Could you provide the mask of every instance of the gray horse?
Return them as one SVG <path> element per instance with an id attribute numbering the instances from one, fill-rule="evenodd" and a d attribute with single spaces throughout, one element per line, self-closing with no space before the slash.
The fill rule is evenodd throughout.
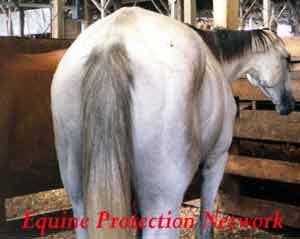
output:
<path id="1" fill-rule="evenodd" d="M 286 61 L 287 53 L 281 41 L 269 32 L 250 34 L 240 40 L 236 39 L 240 46 L 230 51 L 224 48 L 219 53 L 215 49 L 224 47 L 220 42 L 210 49 L 202 38 L 193 30 L 187 26 L 168 17 L 138 8 L 123 8 L 91 26 L 79 36 L 68 50 L 59 65 L 53 80 L 51 94 L 56 146 L 62 180 L 72 203 L 75 217 L 82 219 L 87 216 L 89 220 L 87 230 L 80 228 L 76 229 L 77 239 L 94 239 L 98 238 L 121 239 L 133 237 L 129 229 L 124 229 L 119 226 L 112 228 L 112 223 L 107 214 L 105 223 L 99 225 L 98 220 L 99 212 L 107 211 L 116 218 L 129 218 L 132 214 L 131 202 L 133 194 L 136 199 L 141 219 L 152 219 L 152 226 L 144 226 L 140 236 L 144 239 L 175 239 L 179 237 L 179 229 L 162 225 L 156 219 L 163 215 L 175 219 L 179 217 L 179 212 L 185 192 L 198 168 L 201 167 L 203 178 L 202 187 L 202 214 L 197 233 L 197 238 L 210 239 L 212 230 L 211 225 L 204 227 L 205 211 L 212 211 L 217 191 L 224 172 L 232 137 L 236 108 L 229 82 L 243 73 L 248 73 L 251 82 L 261 87 L 272 99 L 282 114 L 290 113 L 293 105 Z"/>

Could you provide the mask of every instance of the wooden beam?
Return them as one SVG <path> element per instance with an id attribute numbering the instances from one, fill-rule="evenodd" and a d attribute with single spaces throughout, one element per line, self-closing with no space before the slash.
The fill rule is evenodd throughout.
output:
<path id="1" fill-rule="evenodd" d="M 270 19 L 271 15 L 271 0 L 263 0 L 263 15 L 264 27 L 269 28 Z"/>
<path id="2" fill-rule="evenodd" d="M 183 0 L 176 0 L 175 5 L 175 19 L 182 22 L 184 21 L 183 3 Z"/>
<path id="3" fill-rule="evenodd" d="M 290 65 L 290 70 L 294 72 L 296 71 L 300 71 L 300 63 L 293 63 L 291 64 Z M 299 60 L 300 62 L 300 59 Z"/>
<path id="4" fill-rule="evenodd" d="M 252 198 L 243 196 L 239 197 L 238 201 L 234 199 L 231 195 L 223 193 L 219 193 L 216 202 L 214 211 L 219 210 L 217 211 L 222 212 L 225 214 L 229 214 L 242 217 L 253 218 L 260 217 L 264 218 L 271 217 L 278 211 L 283 219 L 281 224 L 296 228 L 300 228 L 300 223 L 299 225 L 300 217 L 300 207 L 276 202 L 259 199 Z M 184 202 L 184 205 L 200 208 L 201 203 L 201 199 L 196 199 L 190 201 Z"/>
<path id="5" fill-rule="evenodd" d="M 176 14 L 175 9 L 176 0 L 169 0 L 168 3 L 170 11 L 170 16 L 175 19 L 176 18 Z"/>
<path id="6" fill-rule="evenodd" d="M 291 18 L 292 16 L 292 32 L 294 32 L 296 34 L 300 33 L 299 32 L 299 14 L 297 10 L 298 10 L 297 7 L 296 1 L 287 0 L 287 5 L 288 5 L 292 15 Z"/>
<path id="7" fill-rule="evenodd" d="M 237 29 L 239 26 L 239 0 L 213 0 L 213 7 L 214 23 L 216 27 L 222 27 L 230 29 Z"/>
<path id="8" fill-rule="evenodd" d="M 5 197 L 1 195 L 0 196 L 0 229 L 3 226 L 6 220 L 6 214 L 5 201 Z"/>
<path id="9" fill-rule="evenodd" d="M 64 36 L 65 39 L 76 39 L 81 32 L 81 21 L 79 20 L 69 19 L 65 19 Z"/>
<path id="10" fill-rule="evenodd" d="M 196 0 L 183 0 L 184 4 L 184 22 L 193 25 L 195 23 L 196 13 Z"/>
<path id="11" fill-rule="evenodd" d="M 238 201 L 240 196 L 240 191 L 241 187 L 240 182 L 240 177 L 232 174 L 225 174 L 223 178 L 222 182 L 220 186 L 220 190 L 221 188 L 222 192 L 224 192 L 229 194 L 233 196 L 236 201 Z"/>
<path id="12" fill-rule="evenodd" d="M 282 39 L 284 41 L 285 45 L 291 56 L 291 60 L 294 61 L 300 60 L 300 47 L 299 49 L 300 41 L 300 37 L 294 36 L 292 37 L 286 37 Z"/>
<path id="13" fill-rule="evenodd" d="M 84 29 L 86 29 L 91 23 L 91 17 L 90 13 L 89 2 L 91 0 L 84 0 L 84 23 L 83 21 Z"/>
<path id="14" fill-rule="evenodd" d="M 239 138 L 245 139 L 266 140 L 277 142 L 300 143 L 300 112 L 293 112 L 287 116 L 280 116 L 277 112 L 271 111 L 265 111 L 261 110 L 257 111 L 249 110 L 244 110 L 240 112 L 240 117 L 236 121 L 234 127 L 234 137 Z"/>
<path id="15" fill-rule="evenodd" d="M 52 5 L 50 4 L 34 3 L 19 3 L 19 7 L 31 9 L 34 8 L 52 8 Z"/>
<path id="16" fill-rule="evenodd" d="M 282 224 L 292 227 L 296 228 L 300 228 L 300 207 L 290 205 L 276 202 L 259 199 L 256 199 L 248 197 L 241 196 L 238 201 L 235 201 L 233 197 L 227 194 L 219 194 L 217 202 L 218 202 L 218 210 L 224 213 L 229 214 L 236 215 L 249 218 L 261 217 L 266 218 L 272 216 L 277 210 L 283 219 Z"/>
<path id="17" fill-rule="evenodd" d="M 282 182 L 300 184 L 300 163 L 294 163 L 276 160 L 260 158 L 249 157 L 237 155 L 230 155 L 228 163 L 227 163 L 225 172 L 231 174 L 242 176 L 262 179 L 273 180 Z"/>
<path id="18" fill-rule="evenodd" d="M 52 38 L 64 38 L 64 1 L 60 0 L 52 0 L 53 5 L 52 12 Z"/>
<path id="19" fill-rule="evenodd" d="M 238 96 L 240 100 L 254 100 L 259 101 L 266 100 L 270 101 L 270 98 L 265 95 L 258 87 L 255 87 L 250 84 L 247 79 L 241 79 L 239 80 L 233 81 L 232 86 L 232 88 L 234 96 Z M 299 96 L 300 86 L 300 80 L 292 80 L 292 90 L 293 96 L 296 100 L 300 100 L 300 94 Z"/>
<path id="20" fill-rule="evenodd" d="M 41 218 L 59 218 L 66 217 L 68 218 L 73 216 L 73 213 L 72 208 L 64 208 L 66 209 L 55 210 L 47 212 L 36 213 L 32 215 L 32 223 L 36 223 L 37 220 Z M 20 228 L 24 225 L 24 221 L 25 217 L 22 216 L 22 217 L 7 219 L 2 228 L 0 228 L 4 231 L 15 231 L 15 230 Z M 19 238 L 32 238 L 31 234 L 35 234 L 40 232 L 39 231 L 36 227 L 32 227 L 21 231 L 22 235 L 23 236 Z M 51 229 L 47 228 L 46 230 L 46 234 L 61 232 L 66 230 L 66 228 L 61 228 Z"/>

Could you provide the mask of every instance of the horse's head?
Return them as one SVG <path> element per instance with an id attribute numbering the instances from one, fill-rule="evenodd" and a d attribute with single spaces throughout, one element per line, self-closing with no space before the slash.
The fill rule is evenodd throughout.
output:
<path id="1" fill-rule="evenodd" d="M 294 106 L 294 101 L 292 95 L 291 81 L 289 73 L 289 54 L 284 45 L 282 41 L 276 36 L 272 33 L 265 31 L 264 37 L 267 37 L 265 41 L 267 48 L 266 47 L 261 51 L 258 50 L 256 56 L 251 59 L 249 63 L 250 69 L 247 70 L 246 75 L 249 81 L 254 85 L 259 87 L 264 93 L 266 95 L 272 99 L 272 101 L 276 106 L 276 110 L 282 115 L 287 115 L 293 110 Z"/>

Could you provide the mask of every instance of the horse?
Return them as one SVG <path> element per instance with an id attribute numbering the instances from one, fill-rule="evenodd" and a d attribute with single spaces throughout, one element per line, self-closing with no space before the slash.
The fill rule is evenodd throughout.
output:
<path id="1" fill-rule="evenodd" d="M 292 99 L 291 84 L 290 75 L 288 74 L 289 70 L 290 55 L 284 45 L 284 42 L 270 31 L 266 30 L 255 30 L 249 31 L 229 30 L 220 28 L 210 31 L 206 31 L 190 26 L 198 33 L 209 47 L 215 57 L 221 65 L 226 78 L 230 82 L 240 78 L 245 74 L 250 83 L 254 86 L 258 86 L 265 95 L 269 96 L 276 107 L 277 112 L 284 115 L 289 113 L 289 109 L 294 108 L 294 99 Z M 264 55 L 263 57 L 257 58 L 248 53 L 254 50 L 255 52 L 265 52 L 271 48 L 270 42 L 274 42 L 278 43 L 274 47 L 275 50 L 281 53 L 280 61 L 274 62 L 276 69 L 276 73 L 282 73 L 281 77 L 286 77 L 289 79 L 284 83 L 287 85 L 279 84 L 275 81 L 270 83 L 260 79 L 267 78 L 262 74 L 270 74 L 272 68 L 266 69 L 266 61 L 270 61 L 273 65 L 273 55 Z M 283 103 L 281 97 L 287 97 L 287 102 Z"/>
<path id="2" fill-rule="evenodd" d="M 160 228 L 157 218 L 167 216 L 172 220 L 177 218 L 185 192 L 199 167 L 202 175 L 201 190 L 201 212 L 196 229 L 197 238 L 212 239 L 212 225 L 204 219 L 207 212 L 211 212 L 228 157 L 228 152 L 232 139 L 236 107 L 230 84 L 232 80 L 244 73 L 248 75 L 249 81 L 258 86 L 269 96 L 277 106 L 279 113 L 286 115 L 292 110 L 293 106 L 287 63 L 288 54 L 281 40 L 272 33 L 263 30 L 251 32 L 232 32 L 234 36 L 223 39 L 224 32 L 214 35 L 212 45 L 203 39 L 209 39 L 184 24 L 162 15 L 135 7 L 121 9 L 90 26 L 78 37 L 67 51 L 60 62 L 53 78 L 51 89 L 51 106 L 54 126 L 55 142 L 61 177 L 72 204 L 74 216 L 81 220 L 88 220 L 87 228 L 76 228 L 77 239 L 118 238 L 133 238 L 130 229 L 119 226 L 112 227 L 110 223 L 111 218 L 130 218 L 132 214 L 131 202 L 133 196 L 137 203 L 139 218 L 143 221 L 138 236 L 144 238 L 174 239 L 179 237 L 179 229 L 174 227 L 167 228 L 165 220 Z M 152 225 L 143 227 L 147 219 L 152 219 Z"/>
<path id="3" fill-rule="evenodd" d="M 0 121 L 0 140 L 1 144 L 0 157 L 0 167 L 2 177 L 0 191 L 0 202 L 4 202 L 4 197 L 13 196 L 19 193 L 37 192 L 43 185 L 47 184 L 51 185 L 55 183 L 59 184 L 59 173 L 52 174 L 48 172 L 58 172 L 54 142 L 54 138 L 50 107 L 50 86 L 54 72 L 65 50 L 60 50 L 49 53 L 33 54 L 19 54 L 8 52 L 7 53 L 1 52 L 0 61 L 0 86 L 1 90 L 0 99 L 0 103 L 2 110 Z M 27 185 L 26 189 L 19 186 L 23 183 Z M 33 177 L 37 181 L 32 181 Z M 0 212 L 4 211 L 0 208 Z M 1 217 L 0 221 L 4 219 Z"/>

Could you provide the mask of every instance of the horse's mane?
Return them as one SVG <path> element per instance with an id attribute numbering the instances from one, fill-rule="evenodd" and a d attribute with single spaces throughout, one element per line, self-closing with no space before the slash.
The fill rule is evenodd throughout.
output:
<path id="1" fill-rule="evenodd" d="M 200 35 L 212 52 L 217 59 L 221 62 L 227 62 L 240 57 L 248 53 L 263 52 L 267 51 L 272 47 L 275 42 L 278 42 L 279 38 L 272 33 L 266 30 L 253 30 L 249 31 L 241 30 L 229 30 L 221 28 L 217 28 L 211 31 L 201 30 L 194 27 L 190 26 Z"/>

